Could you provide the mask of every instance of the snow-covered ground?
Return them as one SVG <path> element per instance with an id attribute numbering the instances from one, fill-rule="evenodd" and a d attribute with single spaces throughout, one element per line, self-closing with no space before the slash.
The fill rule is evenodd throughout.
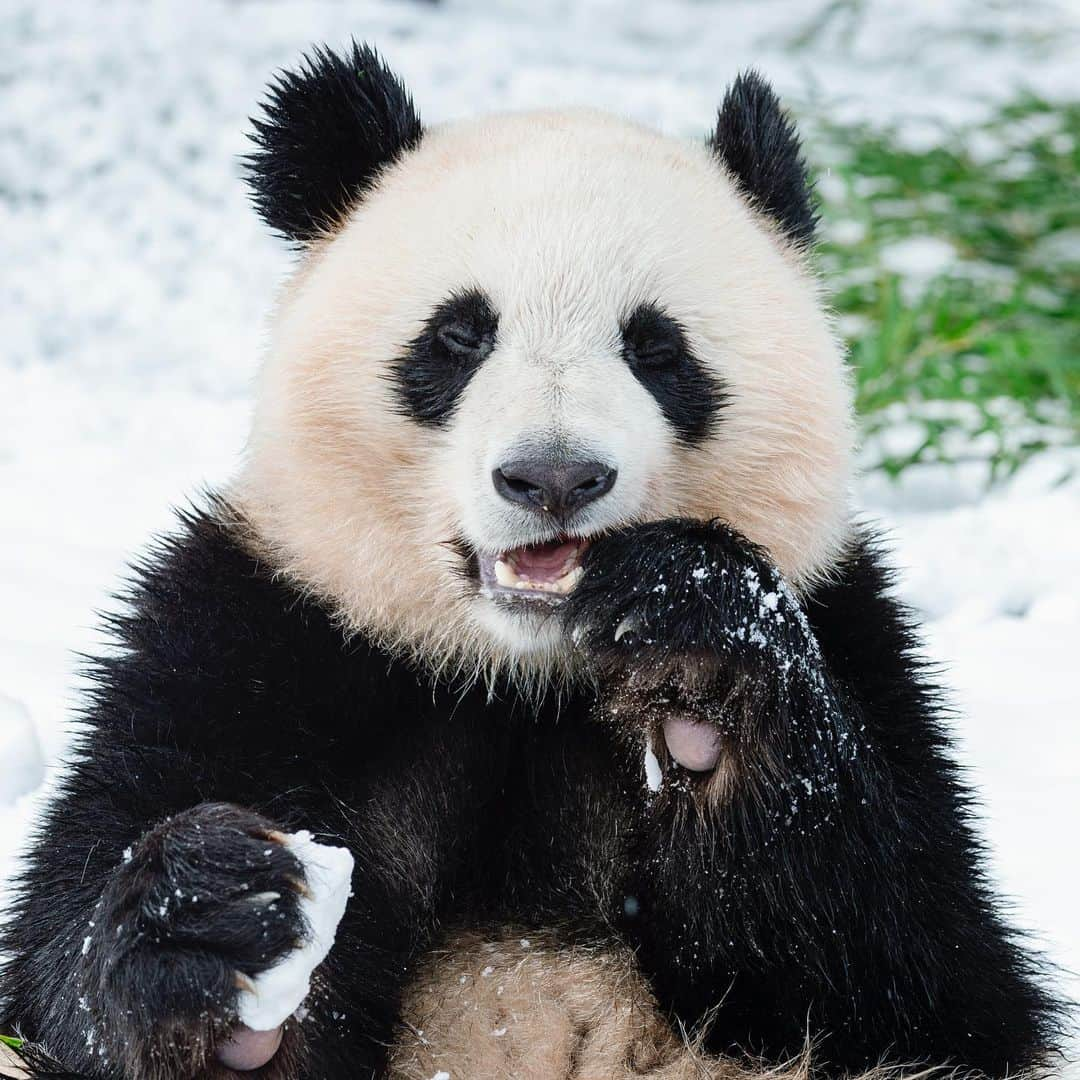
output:
<path id="1" fill-rule="evenodd" d="M 741 66 L 757 64 L 794 104 L 874 121 L 898 121 L 906 139 L 925 142 L 1027 84 L 1052 97 L 1080 97 L 1080 13 L 1075 4 L 809 3 L 793 0 L 625 5 L 567 0 L 550 3 L 333 3 L 37 4 L 0 0 L 0 233 L 4 238 L 0 314 L 0 890 L 27 822 L 45 764 L 63 752 L 75 684 L 73 652 L 94 649 L 94 610 L 104 606 L 130 552 L 170 521 L 170 505 L 228 477 L 242 445 L 263 319 L 289 258 L 247 211 L 236 163 L 248 117 L 269 73 L 314 40 L 342 44 L 350 34 L 376 41 L 408 81 L 426 118 L 436 120 L 486 109 L 569 102 L 599 104 L 685 134 L 704 130 L 727 82 Z M 927 619 L 928 644 L 958 705 L 957 734 L 983 802 L 984 829 L 1002 886 L 1055 962 L 1080 972 L 1080 925 L 1074 914 L 1080 877 L 1070 856 L 1080 808 L 1080 685 L 1080 455 L 1057 449 L 988 495 L 978 466 L 911 471 L 898 487 L 874 476 L 860 486 L 859 502 L 894 535 L 904 594 Z M 1080 998 L 1080 979 L 1063 973 L 1062 984 Z"/>

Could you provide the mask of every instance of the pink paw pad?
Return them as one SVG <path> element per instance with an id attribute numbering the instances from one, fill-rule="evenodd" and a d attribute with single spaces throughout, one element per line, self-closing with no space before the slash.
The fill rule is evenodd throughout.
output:
<path id="1" fill-rule="evenodd" d="M 283 1030 L 281 1026 L 268 1031 L 257 1031 L 242 1025 L 235 1029 L 227 1040 L 217 1046 L 216 1055 L 219 1061 L 228 1068 L 241 1072 L 259 1069 L 273 1058 L 281 1044 Z"/>
<path id="2" fill-rule="evenodd" d="M 680 718 L 670 718 L 665 721 L 663 731 L 666 744 L 671 757 L 682 767 L 695 772 L 706 772 L 715 768 L 721 755 L 721 734 L 711 725 Z"/>

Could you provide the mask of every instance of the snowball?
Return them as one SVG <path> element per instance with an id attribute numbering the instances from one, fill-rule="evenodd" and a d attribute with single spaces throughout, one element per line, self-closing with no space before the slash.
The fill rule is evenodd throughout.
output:
<path id="1" fill-rule="evenodd" d="M 658 759 L 654 753 L 650 736 L 645 745 L 644 760 L 645 777 L 648 790 L 655 793 L 659 791 L 663 782 L 663 773 Z"/>
<path id="2" fill-rule="evenodd" d="M 312 972 L 325 958 L 333 945 L 337 928 L 344 913 L 349 895 L 354 861 L 348 849 L 319 844 L 313 841 L 310 832 L 301 831 L 285 838 L 286 845 L 304 866 L 309 895 L 301 898 L 300 908 L 308 923 L 309 935 L 305 942 L 276 965 L 252 980 L 254 989 L 241 991 L 238 1019 L 254 1031 L 269 1031 L 280 1025 L 300 1007 L 309 992 Z"/>
<path id="3" fill-rule="evenodd" d="M 44 760 L 35 727 L 22 703 L 0 694 L 0 805 L 14 803 L 15 799 L 38 788 L 44 779 L 45 769 Z"/>

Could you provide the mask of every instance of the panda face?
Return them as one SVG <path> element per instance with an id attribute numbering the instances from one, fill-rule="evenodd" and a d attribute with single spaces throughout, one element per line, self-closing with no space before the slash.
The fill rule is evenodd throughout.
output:
<path id="1" fill-rule="evenodd" d="M 684 327 L 655 300 L 642 300 L 642 284 L 603 280 L 603 273 L 581 274 L 574 266 L 591 264 L 587 249 L 541 252 L 534 248 L 536 293 L 525 297 L 493 279 L 484 292 L 477 285 L 442 302 L 395 366 L 401 400 L 414 422 L 446 430 L 452 490 L 467 578 L 478 590 L 477 618 L 517 652 L 550 650 L 558 635 L 551 611 L 575 585 L 591 538 L 607 529 L 647 519 L 655 512 L 662 479 L 676 468 L 679 449 L 689 450 L 715 435 L 725 395 L 721 378 L 697 357 Z M 542 281 L 559 256 L 566 260 L 555 275 L 574 291 L 561 299 Z"/>
<path id="2" fill-rule="evenodd" d="M 648 518 L 649 491 L 672 462 L 669 448 L 673 438 L 688 445 L 705 441 L 713 432 L 724 399 L 721 382 L 697 359 L 680 324 L 651 303 L 638 303 L 626 314 L 598 311 L 577 342 L 559 341 L 566 327 L 553 320 L 530 346 L 526 327 L 507 325 L 500 339 L 493 317 L 483 344 L 487 371 L 471 364 L 461 372 L 462 404 L 454 423 L 462 483 L 459 492 L 471 574 L 499 612 L 519 612 L 533 618 L 566 596 L 582 573 L 581 562 L 591 537 L 609 528 Z M 404 371 L 421 369 L 430 354 L 408 357 Z M 436 348 L 434 364 L 444 370 L 445 357 Z M 476 375 L 477 385 L 470 390 L 464 383 Z"/>
<path id="3" fill-rule="evenodd" d="M 769 220 L 752 209 L 714 154 L 592 111 L 500 116 L 434 130 L 388 169 L 341 223 L 313 243 L 279 306 L 247 460 L 235 494 L 277 564 L 336 605 L 347 623 L 428 658 L 470 666 L 511 662 L 530 670 L 558 665 L 566 649 L 553 610 L 576 582 L 590 539 L 613 527 L 671 516 L 720 517 L 768 549 L 796 586 L 828 572 L 843 543 L 850 446 L 849 391 L 841 353 L 803 260 Z"/>

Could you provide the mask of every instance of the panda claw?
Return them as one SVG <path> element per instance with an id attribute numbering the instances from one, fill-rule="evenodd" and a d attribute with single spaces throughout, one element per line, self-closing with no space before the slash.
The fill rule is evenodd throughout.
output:
<path id="1" fill-rule="evenodd" d="M 292 875 L 286 875 L 286 880 L 295 893 L 306 899 L 310 899 L 312 894 L 305 881 Z"/>

